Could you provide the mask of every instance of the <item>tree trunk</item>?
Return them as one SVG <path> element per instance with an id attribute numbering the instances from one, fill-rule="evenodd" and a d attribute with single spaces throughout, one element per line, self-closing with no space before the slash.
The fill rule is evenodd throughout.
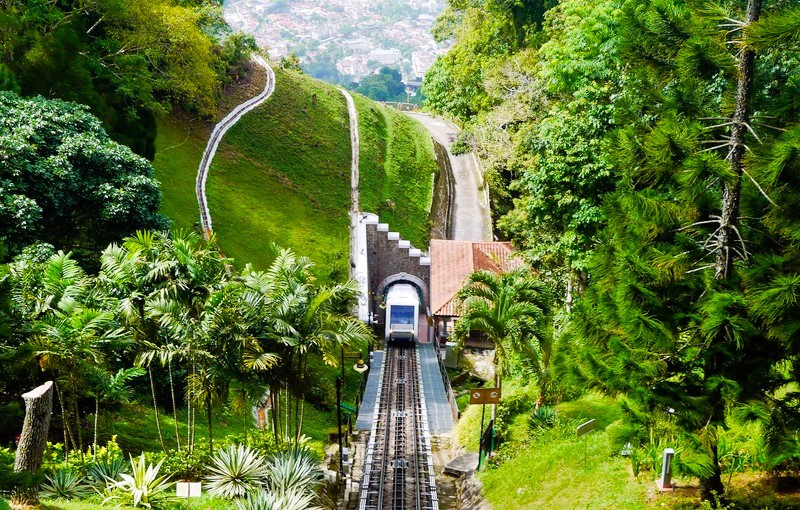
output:
<path id="1" fill-rule="evenodd" d="M 83 441 L 82 426 L 82 422 L 77 404 L 77 396 L 75 396 L 73 402 L 73 408 L 76 419 L 77 430 L 79 450 L 80 450 L 81 464 L 83 466 L 85 465 L 84 446 Z"/>
<path id="2" fill-rule="evenodd" d="M 721 477 L 721 469 L 719 463 L 717 441 L 715 438 L 711 448 L 712 458 L 714 469 L 713 473 L 709 478 L 700 478 L 701 492 L 701 498 L 705 501 L 713 502 L 718 501 L 724 504 L 723 496 L 725 491 Z"/>
<path id="3" fill-rule="evenodd" d="M 69 431 L 67 421 L 68 418 L 66 412 L 63 401 L 62 393 L 58 390 L 58 385 L 55 385 L 57 395 L 61 411 L 62 423 L 63 430 L 64 444 L 65 461 L 68 462 L 69 458 L 70 445 L 69 438 Z"/>
<path id="4" fill-rule="evenodd" d="M 43 456 L 47 441 L 53 401 L 53 382 L 49 381 L 29 392 L 22 395 L 25 403 L 26 413 L 14 463 L 14 472 L 18 473 L 24 471 L 35 473 L 40 469 L 43 461 Z M 38 487 L 17 487 L 12 496 L 12 502 L 16 505 L 38 505 L 37 493 Z"/>
<path id="5" fill-rule="evenodd" d="M 720 280 L 731 277 L 737 246 L 744 250 L 744 242 L 738 229 L 741 194 L 741 186 L 746 148 L 744 142 L 750 120 L 751 101 L 754 82 L 756 52 L 742 47 L 738 62 L 738 76 L 731 130 L 730 148 L 727 156 L 734 178 L 724 186 L 718 242 L 715 264 L 715 277 Z M 761 7 L 761 0 L 749 0 L 744 24 L 748 26 L 759 19 Z"/>
<path id="6" fill-rule="evenodd" d="M 179 433 L 179 429 L 176 406 L 176 402 L 171 358 L 168 358 L 168 368 L 169 374 L 170 388 L 172 403 L 172 407 L 174 423 L 176 440 L 177 450 L 181 452 L 181 443 Z"/>
<path id="7" fill-rule="evenodd" d="M 205 405 L 206 403 L 206 411 L 208 426 L 209 450 L 209 454 L 213 455 L 213 426 L 211 402 L 210 389 L 206 391 Z"/>
<path id="8" fill-rule="evenodd" d="M 99 404 L 99 398 L 95 396 L 95 411 L 93 433 L 93 453 L 96 459 L 97 455 L 97 448 L 98 426 Z"/>
<path id="9" fill-rule="evenodd" d="M 156 395 L 154 387 L 154 380 L 152 370 L 152 366 L 148 364 L 148 372 L 149 374 L 151 391 L 154 409 L 154 412 L 158 435 L 162 448 L 162 450 L 166 453 L 167 450 L 165 444 L 161 427 L 157 403 Z"/>

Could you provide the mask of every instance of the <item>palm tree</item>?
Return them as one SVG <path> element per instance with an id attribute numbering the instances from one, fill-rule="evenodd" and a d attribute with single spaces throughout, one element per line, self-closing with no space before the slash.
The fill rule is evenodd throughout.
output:
<path id="1" fill-rule="evenodd" d="M 93 387 L 89 393 L 95 400 L 95 410 L 93 434 L 93 452 L 96 457 L 97 454 L 97 447 L 98 425 L 100 410 L 100 403 L 103 402 L 109 403 L 111 402 L 128 403 L 133 395 L 133 390 L 128 386 L 128 382 L 134 378 L 144 375 L 145 371 L 137 367 L 132 368 L 120 369 L 114 374 L 109 374 L 104 371 L 99 369 L 95 369 L 90 376 L 92 380 L 91 384 Z"/>
<path id="2" fill-rule="evenodd" d="M 308 259 L 295 257 L 291 250 L 281 250 L 266 273 L 253 272 L 249 268 L 245 270 L 245 283 L 252 292 L 264 294 L 246 296 L 245 300 L 260 306 L 262 322 L 268 325 L 265 331 L 267 338 L 284 347 L 283 364 L 286 375 L 285 435 L 297 443 L 302 433 L 304 413 L 305 378 L 309 353 L 319 353 L 327 364 L 335 366 L 339 363 L 338 353 L 344 348 L 360 350 L 366 347 L 373 337 L 367 326 L 350 315 L 348 311 L 359 293 L 356 282 L 351 280 L 342 284 L 318 285 L 311 273 L 312 266 Z M 291 393 L 288 386 L 290 382 L 295 391 Z M 295 433 L 289 432 L 292 425 Z"/>
<path id="3" fill-rule="evenodd" d="M 117 311 L 126 328 L 132 336 L 140 352 L 151 353 L 158 344 L 158 323 L 146 315 L 147 302 L 158 293 L 168 275 L 170 267 L 169 261 L 163 259 L 158 241 L 159 235 L 146 231 L 137 231 L 133 237 L 126 239 L 123 247 L 112 243 L 101 255 L 101 271 L 97 279 L 108 293 L 118 299 Z M 139 365 L 147 367 L 157 431 L 162 449 L 166 450 L 158 409 L 152 365 L 152 357 L 146 355 L 136 360 Z M 180 446 L 180 439 L 176 429 L 176 441 Z"/>
<path id="4" fill-rule="evenodd" d="M 547 396 L 550 362 L 552 355 L 552 334 L 548 319 L 551 310 L 552 298 L 549 289 L 526 269 L 522 268 L 510 272 L 499 274 L 487 271 L 479 271 L 471 274 L 467 282 L 457 295 L 462 304 L 464 311 L 453 330 L 456 340 L 463 343 L 471 331 L 481 332 L 493 341 L 495 348 L 494 361 L 496 386 L 501 387 L 503 375 L 507 375 L 514 355 L 523 355 L 534 369 L 538 379 L 540 393 L 537 404 L 545 403 Z M 496 411 L 493 407 L 493 419 Z"/>
<path id="5" fill-rule="evenodd" d="M 92 368 L 104 366 L 104 358 L 101 345 L 114 341 L 118 343 L 126 341 L 125 330 L 116 329 L 113 314 L 95 309 L 86 308 L 74 301 L 60 302 L 58 308 L 37 322 L 34 327 L 35 333 L 30 343 L 42 369 L 55 371 L 57 392 L 62 406 L 62 414 L 66 409 L 64 405 L 71 406 L 77 422 L 77 444 L 83 460 L 83 441 L 77 404 L 77 399 L 85 382 L 85 376 Z M 75 441 L 69 420 L 65 418 L 66 430 L 70 435 L 74 445 Z"/>

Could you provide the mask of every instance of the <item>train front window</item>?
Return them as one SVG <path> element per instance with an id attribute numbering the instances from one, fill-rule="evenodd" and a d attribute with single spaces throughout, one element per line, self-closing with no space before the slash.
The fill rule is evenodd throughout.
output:
<path id="1" fill-rule="evenodd" d="M 396 305 L 391 307 L 391 314 L 390 323 L 394 325 L 405 324 L 410 325 L 414 324 L 414 306 L 400 306 Z"/>

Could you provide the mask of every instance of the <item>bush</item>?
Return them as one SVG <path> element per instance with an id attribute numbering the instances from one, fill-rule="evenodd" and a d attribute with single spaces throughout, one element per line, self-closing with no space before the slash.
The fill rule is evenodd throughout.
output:
<path id="1" fill-rule="evenodd" d="M 535 409 L 531 412 L 528 423 L 530 428 L 535 430 L 542 429 L 548 429 L 554 427 L 557 422 L 557 417 L 556 410 L 552 407 L 544 406 L 537 409 Z"/>
<path id="2" fill-rule="evenodd" d="M 179 479 L 200 479 L 207 471 L 206 467 L 210 459 L 207 442 L 203 440 L 197 440 L 192 454 L 191 455 L 185 447 L 179 451 L 175 450 L 171 450 L 165 453 L 160 451 L 156 452 L 144 452 L 145 457 L 149 463 L 160 464 L 163 471 L 173 477 Z"/>
<path id="3" fill-rule="evenodd" d="M 52 475 L 46 477 L 47 481 L 41 486 L 40 495 L 45 498 L 57 498 L 69 500 L 74 499 L 79 499 L 85 497 L 89 494 L 89 489 L 84 480 L 76 471 L 70 468 L 63 468 L 55 470 Z"/>
<path id="4" fill-rule="evenodd" d="M 122 479 L 109 485 L 111 495 L 103 501 L 103 505 L 111 501 L 115 501 L 135 507 L 141 506 L 149 508 L 155 508 L 167 497 L 165 493 L 173 485 L 168 481 L 169 475 L 159 475 L 161 463 L 154 465 L 146 463 L 145 455 L 143 454 L 136 460 L 130 457 L 130 474 L 121 474 Z"/>
<path id="5" fill-rule="evenodd" d="M 211 474 L 206 477 L 208 491 L 211 495 L 231 499 L 243 497 L 255 489 L 260 488 L 266 475 L 266 466 L 264 458 L 255 450 L 242 445 L 232 446 L 218 452 L 216 456 L 212 457 L 208 469 Z"/>

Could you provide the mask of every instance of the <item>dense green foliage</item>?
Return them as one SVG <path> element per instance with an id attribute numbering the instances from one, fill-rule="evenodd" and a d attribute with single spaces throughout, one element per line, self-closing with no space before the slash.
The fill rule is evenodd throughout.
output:
<path id="1" fill-rule="evenodd" d="M 102 121 L 113 138 L 129 146 L 137 153 L 146 157 L 153 156 L 155 133 L 154 116 L 167 110 L 173 105 L 184 105 L 206 114 L 213 112 L 218 99 L 219 86 L 229 75 L 238 73 L 240 63 L 256 46 L 252 37 L 232 33 L 222 18 L 221 4 L 203 0 L 178 3 L 165 0 L 137 0 L 86 2 L 71 1 L 59 2 L 14 0 L 4 3 L 0 24 L 0 81 L 2 88 L 21 91 L 25 95 L 39 94 L 87 104 Z"/>
<path id="2" fill-rule="evenodd" d="M 443 34 L 455 38 L 455 46 L 425 78 L 430 107 L 467 122 L 463 137 L 484 160 L 493 191 L 498 228 L 525 248 L 525 254 L 556 287 L 566 288 L 567 312 L 578 294 L 575 313 L 558 317 L 556 365 L 577 394 L 593 387 L 619 397 L 623 417 L 608 436 L 617 447 L 631 443 L 635 457 L 655 445 L 676 447 L 682 472 L 699 478 L 705 500 L 725 492 L 721 471 L 735 469 L 725 459 L 726 431 L 740 423 L 753 422 L 764 448 L 763 466 L 788 470 L 797 465 L 797 407 L 798 227 L 796 186 L 798 110 L 796 84 L 798 78 L 797 9 L 755 1 L 691 4 L 673 0 L 565 2 L 549 9 L 541 26 L 530 21 L 522 39 L 496 34 L 494 47 L 479 44 L 500 26 L 510 26 L 510 14 L 455 1 L 438 22 Z"/>
<path id="3" fill-rule="evenodd" d="M 12 255 L 34 241 L 42 241 L 83 254 L 99 252 L 104 246 L 138 228 L 165 228 L 169 223 L 159 212 L 161 195 L 150 164 L 127 148 L 110 140 L 97 118 L 88 113 L 86 107 L 57 100 L 23 99 L 11 92 L 0 93 L 0 174 L 0 241 L 7 246 Z"/>

